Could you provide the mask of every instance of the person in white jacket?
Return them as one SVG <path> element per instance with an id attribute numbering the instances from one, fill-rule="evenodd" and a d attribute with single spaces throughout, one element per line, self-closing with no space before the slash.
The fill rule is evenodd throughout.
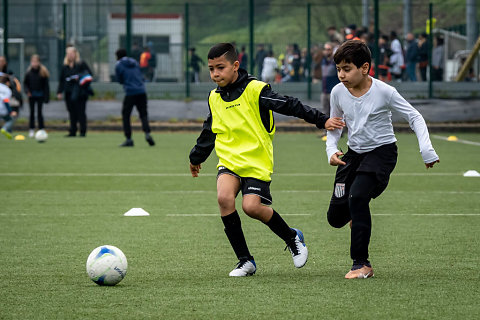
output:
<path id="1" fill-rule="evenodd" d="M 274 56 L 272 51 L 269 51 L 268 56 L 264 58 L 263 63 L 262 73 L 261 75 L 262 81 L 269 83 L 273 83 L 275 81 L 275 77 L 277 73 L 277 69 L 278 65 L 277 60 Z"/>
<path id="2" fill-rule="evenodd" d="M 401 43 L 398 39 L 395 31 L 391 31 L 390 37 L 391 41 L 390 50 L 391 48 L 392 54 L 390 57 L 391 68 L 390 70 L 392 77 L 394 81 L 402 81 L 402 76 L 404 65 L 404 57 Z"/>
<path id="3" fill-rule="evenodd" d="M 351 241 L 350 254 L 354 264 L 344 278 L 348 279 L 373 277 L 374 273 L 369 260 L 368 248 L 371 234 L 371 218 L 369 206 L 370 200 L 379 196 L 387 187 L 390 175 L 396 165 L 397 157 L 397 147 L 391 118 L 393 109 L 407 120 L 417 136 L 421 155 L 427 169 L 433 167 L 435 163 L 439 162 L 439 158 L 432 146 L 426 124 L 420 113 L 415 109 L 399 94 L 395 88 L 379 80 L 369 77 L 371 54 L 367 46 L 359 40 L 350 40 L 341 45 L 334 55 L 338 77 L 341 82 L 334 87 L 331 93 L 331 117 L 342 117 L 348 129 L 348 151 L 344 154 L 337 146 L 343 129 L 336 129 L 327 133 L 326 151 L 329 163 L 333 166 L 338 166 L 336 173 L 333 193 L 327 215 L 328 222 L 332 227 L 341 228 L 350 222 L 351 230 Z"/>

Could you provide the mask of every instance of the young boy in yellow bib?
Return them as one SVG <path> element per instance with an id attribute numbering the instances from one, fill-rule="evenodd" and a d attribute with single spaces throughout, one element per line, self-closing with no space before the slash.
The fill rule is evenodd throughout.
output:
<path id="1" fill-rule="evenodd" d="M 208 63 L 211 79 L 219 86 L 210 92 L 208 100 L 210 111 L 196 144 L 190 154 L 190 170 L 193 177 L 197 177 L 201 168 L 201 164 L 206 160 L 214 148 L 219 159 L 217 181 L 217 195 L 220 212 L 226 235 L 238 259 L 237 267 L 228 275 L 237 277 L 253 275 L 256 271 L 256 264 L 249 250 L 242 230 L 240 217 L 235 207 L 235 199 L 241 190 L 243 195 L 242 210 L 250 217 L 261 221 L 285 242 L 292 256 L 295 267 L 300 268 L 304 266 L 308 258 L 308 251 L 301 231 L 290 227 L 275 210 L 270 207 L 272 200 L 270 192 L 271 175 L 273 171 L 273 139 L 275 127 L 272 111 L 291 116 L 295 116 L 315 125 L 321 129 L 333 130 L 342 128 L 344 124 L 340 118 L 330 118 L 316 109 L 302 104 L 295 98 L 283 96 L 273 92 L 269 84 L 259 81 L 240 68 L 236 50 L 230 43 L 219 43 L 211 48 L 208 54 Z"/>

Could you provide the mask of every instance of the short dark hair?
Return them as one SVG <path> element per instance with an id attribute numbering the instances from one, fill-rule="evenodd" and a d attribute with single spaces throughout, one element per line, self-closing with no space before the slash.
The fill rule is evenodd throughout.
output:
<path id="1" fill-rule="evenodd" d="M 127 52 L 126 49 L 122 48 L 121 48 L 116 51 L 117 60 L 123 59 L 122 58 L 127 56 Z"/>
<path id="2" fill-rule="evenodd" d="M 234 46 L 230 43 L 219 43 L 211 47 L 211 48 L 208 53 L 208 59 L 214 59 L 223 56 L 230 62 L 233 63 L 238 60 L 238 57 Z"/>
<path id="3" fill-rule="evenodd" d="M 369 71 L 371 66 L 371 53 L 367 45 L 363 42 L 359 40 L 350 40 L 343 43 L 336 51 L 334 55 L 334 60 L 336 64 L 340 64 L 343 60 L 347 63 L 353 63 L 359 69 L 364 63 L 369 62 Z"/>

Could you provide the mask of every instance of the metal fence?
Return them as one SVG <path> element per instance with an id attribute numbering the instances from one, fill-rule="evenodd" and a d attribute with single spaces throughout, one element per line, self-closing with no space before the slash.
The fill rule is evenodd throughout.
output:
<path id="1" fill-rule="evenodd" d="M 373 0 L 316 1 L 256 0 L 202 0 L 192 0 L 188 2 L 141 0 L 132 1 L 131 13 L 126 7 L 127 0 L 2 0 L 0 11 L 1 42 L 5 41 L 3 34 L 8 31 L 8 45 L 0 47 L 0 54 L 8 53 L 9 68 L 22 79 L 32 54 L 39 54 L 43 63 L 51 72 L 53 81 L 57 79 L 63 60 L 65 46 L 70 43 L 78 48 L 82 58 L 91 66 L 96 81 L 105 82 L 114 81 L 115 50 L 131 42 L 130 54 L 139 60 L 144 51 L 149 50 L 152 57 L 150 64 L 144 71 L 147 81 L 188 83 L 192 81 L 209 82 L 208 69 L 205 65 L 207 52 L 212 45 L 219 42 L 235 42 L 239 53 L 243 52 L 247 60 L 246 67 L 251 73 L 260 77 L 259 70 L 264 54 L 260 49 L 272 53 L 278 62 L 278 73 L 275 81 L 296 81 L 312 83 L 316 81 L 315 69 L 322 54 L 323 44 L 339 36 L 341 42 L 353 29 L 364 30 L 374 50 L 375 21 L 380 32 L 387 35 L 394 30 L 403 44 L 406 30 L 418 34 L 425 32 L 429 13 L 429 0 L 402 0 L 380 1 L 377 13 Z M 466 2 L 462 0 L 433 1 L 433 25 L 436 33 L 451 40 L 445 54 L 446 62 L 445 80 L 450 80 L 465 55 L 466 45 Z M 195 47 L 195 53 L 201 60 L 197 79 L 190 63 L 192 56 L 188 51 Z M 300 56 L 300 69 L 293 76 L 289 60 L 293 51 Z M 472 80 L 478 81 L 478 62 L 474 67 Z M 127 38 L 127 26 L 130 22 L 132 38 Z M 327 34 L 328 27 L 335 27 L 337 33 Z M 406 13 L 406 3 L 410 6 L 410 14 Z"/>

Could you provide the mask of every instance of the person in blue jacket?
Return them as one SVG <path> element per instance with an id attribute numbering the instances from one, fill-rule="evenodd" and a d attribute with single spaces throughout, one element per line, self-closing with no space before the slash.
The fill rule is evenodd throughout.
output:
<path id="1" fill-rule="evenodd" d="M 138 63 L 135 59 L 128 57 L 126 50 L 121 48 L 116 51 L 117 61 L 115 68 L 116 80 L 124 86 L 125 96 L 123 102 L 122 113 L 123 127 L 126 140 L 119 146 L 124 147 L 133 147 L 134 143 L 131 137 L 132 133 L 130 119 L 131 114 L 134 106 L 137 108 L 145 135 L 145 139 L 150 146 L 154 146 L 155 142 L 150 134 L 151 130 L 149 125 L 147 107 L 147 97 L 143 77 Z"/>

